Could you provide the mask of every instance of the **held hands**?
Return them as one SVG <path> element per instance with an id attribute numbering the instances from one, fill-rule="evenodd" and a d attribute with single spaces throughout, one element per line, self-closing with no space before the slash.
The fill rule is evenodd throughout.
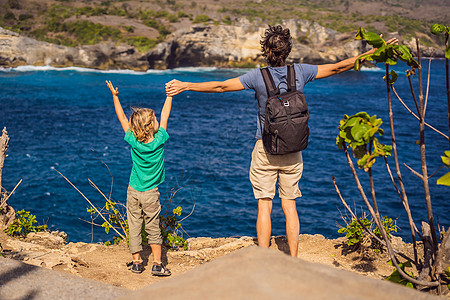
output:
<path id="1" fill-rule="evenodd" d="M 114 88 L 111 82 L 112 81 L 106 81 L 106 83 L 111 92 L 113 96 L 114 97 L 118 97 L 119 93 L 117 86 L 114 90 Z"/>
<path id="2" fill-rule="evenodd" d="M 171 97 L 176 95 L 186 90 L 186 83 L 175 79 L 172 80 L 165 84 L 165 87 L 167 96 Z"/>

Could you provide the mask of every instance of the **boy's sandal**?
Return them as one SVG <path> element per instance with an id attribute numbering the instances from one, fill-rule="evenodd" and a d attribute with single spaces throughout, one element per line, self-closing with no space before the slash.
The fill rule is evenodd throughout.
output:
<path id="1" fill-rule="evenodd" d="M 156 276 L 169 276 L 171 275 L 171 271 L 166 268 L 167 267 L 162 264 L 162 263 L 160 264 L 154 264 L 152 268 L 152 274 Z"/>
<path id="2" fill-rule="evenodd" d="M 143 269 L 143 264 L 142 266 L 143 261 L 141 260 L 134 260 L 132 264 L 130 270 L 134 273 L 142 273 Z"/>

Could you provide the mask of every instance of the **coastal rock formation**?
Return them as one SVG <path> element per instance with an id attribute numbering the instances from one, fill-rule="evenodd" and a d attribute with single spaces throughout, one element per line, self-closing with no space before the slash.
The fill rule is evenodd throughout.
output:
<path id="1" fill-rule="evenodd" d="M 14 32 L 0 28 L 0 67 L 14 67 L 22 65 L 48 65 L 58 67 L 78 66 L 82 67 L 106 69 L 111 68 L 126 68 L 138 70 L 146 70 L 148 65 L 145 57 L 141 54 L 133 47 L 126 45 L 116 45 L 112 43 L 103 43 L 91 46 L 67 47 L 43 42 L 30 38 L 22 36 Z"/>
<path id="2" fill-rule="evenodd" d="M 196 24 L 189 28 L 176 31 L 166 42 L 161 43 L 147 54 L 150 68 L 169 68 L 193 66 L 242 66 L 249 63 L 260 64 L 264 62 L 261 53 L 260 41 L 267 26 L 262 24 L 256 25 L 245 19 L 240 19 L 237 25 Z M 288 20 L 283 25 L 290 28 L 293 39 L 293 48 L 287 62 L 322 63 L 333 62 L 357 55 L 364 50 L 364 44 L 360 41 L 355 41 L 352 34 L 342 34 L 313 22 L 305 20 Z"/>
<path id="3" fill-rule="evenodd" d="M 0 27 L 0 67 L 13 67 L 21 65 L 48 65 L 58 67 L 76 66 L 100 69 L 129 69 L 143 71 L 150 69 L 169 69 L 179 67 L 215 66 L 220 67 L 251 67 L 265 63 L 261 53 L 260 41 L 267 26 L 259 21 L 250 22 L 246 19 L 239 19 L 232 25 L 208 23 L 197 24 L 176 31 L 169 36 L 167 40 L 146 53 L 139 53 L 135 47 L 123 44 L 117 45 L 111 42 L 88 46 L 68 47 L 48 43 L 35 40 L 4 29 Z M 364 41 L 354 41 L 354 33 L 347 33 L 343 34 L 322 26 L 315 22 L 304 20 L 291 19 L 283 22 L 284 26 L 290 28 L 293 39 L 293 49 L 288 59 L 288 63 L 296 62 L 318 64 L 336 62 L 359 54 L 368 49 Z M 432 48 L 422 47 L 422 55 L 427 56 L 432 53 Z M 444 52 L 439 50 L 434 53 L 434 57 L 442 57 Z"/>

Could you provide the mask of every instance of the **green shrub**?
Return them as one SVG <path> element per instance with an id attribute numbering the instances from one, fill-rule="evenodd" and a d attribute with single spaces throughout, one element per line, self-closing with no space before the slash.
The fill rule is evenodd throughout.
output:
<path id="1" fill-rule="evenodd" d="M 53 18 L 62 21 L 72 16 L 75 12 L 73 9 L 66 6 L 60 5 L 52 5 L 48 11 L 46 13 L 46 17 L 49 18 Z"/>
<path id="2" fill-rule="evenodd" d="M 404 278 L 403 277 L 397 269 L 395 269 L 392 274 L 388 276 L 385 280 L 400 284 L 410 288 L 414 288 L 414 284 Z M 399 266 L 401 270 L 409 275 L 410 277 L 415 278 L 414 274 L 412 272 L 408 272 L 404 269 L 407 267 L 411 268 L 412 266 L 411 261 L 407 261 L 403 263 L 398 263 Z M 388 262 L 389 265 L 394 266 L 394 265 L 390 259 Z"/>
<path id="3" fill-rule="evenodd" d="M 107 39 L 117 40 L 122 36 L 119 29 L 109 26 L 98 24 L 83 20 L 79 20 L 71 23 L 65 23 L 64 25 L 66 28 L 68 33 L 72 34 L 80 44 L 86 45 L 90 45 L 95 44 L 99 42 L 109 40 Z"/>
<path id="4" fill-rule="evenodd" d="M 201 14 L 202 15 L 198 15 L 194 18 L 193 23 L 201 23 L 210 21 L 212 19 L 209 16 Z"/>
<path id="5" fill-rule="evenodd" d="M 19 21 L 23 22 L 24 21 L 25 21 L 29 19 L 33 19 L 34 18 L 33 15 L 29 14 L 20 14 L 19 17 Z"/>
<path id="6" fill-rule="evenodd" d="M 8 4 L 11 9 L 21 9 L 21 5 L 19 1 L 17 0 L 8 0 Z"/>
<path id="7" fill-rule="evenodd" d="M 189 16 L 189 15 L 182 11 L 180 11 L 177 13 L 177 17 L 180 18 L 190 17 Z"/>
<path id="8" fill-rule="evenodd" d="M 172 23 L 178 22 L 178 18 L 177 15 L 171 14 L 170 13 L 167 17 L 168 21 Z"/>
<path id="9" fill-rule="evenodd" d="M 227 16 L 224 17 L 222 21 L 224 24 L 231 25 L 232 23 L 231 17 L 227 15 Z"/>
<path id="10" fill-rule="evenodd" d="M 14 20 L 15 22 L 16 18 L 15 15 L 11 11 L 7 11 L 4 16 L 4 18 L 3 16 L 4 20 Z"/>
<path id="11" fill-rule="evenodd" d="M 158 29 L 158 28 L 160 24 L 157 20 L 153 19 L 149 19 L 144 21 L 144 25 L 145 25 L 152 28 Z"/>
<path id="12" fill-rule="evenodd" d="M 118 244 L 125 238 L 128 245 L 129 242 L 129 231 L 128 222 L 124 215 L 126 214 L 120 212 L 117 206 L 117 203 L 107 200 L 104 209 L 89 207 L 87 209 L 93 223 L 96 217 L 101 210 L 103 216 L 108 219 L 101 225 L 105 230 L 105 234 L 109 234 L 111 227 L 122 231 L 121 236 L 113 236 L 113 241 L 108 241 L 103 244 L 107 245 Z M 181 215 L 182 209 L 179 205 L 178 207 L 172 210 L 172 215 L 167 214 L 165 215 L 160 215 L 160 226 L 163 242 L 172 249 L 176 250 L 181 249 L 187 250 L 188 244 L 179 230 L 184 230 L 178 219 Z M 142 244 L 148 244 L 147 232 L 145 230 L 145 223 L 143 222 L 141 230 Z"/>
<path id="13" fill-rule="evenodd" d="M 146 52 L 155 47 L 158 43 L 159 42 L 155 39 L 150 39 L 145 37 L 139 36 L 135 36 L 137 37 L 131 37 L 126 39 L 126 42 L 131 45 L 135 46 L 137 48 L 139 52 Z"/>
<path id="14" fill-rule="evenodd" d="M 47 225 L 34 226 L 35 223 L 37 223 L 36 216 L 31 214 L 29 211 L 22 210 L 16 213 L 16 219 L 4 230 L 8 235 L 15 236 L 20 236 L 25 237 L 31 232 L 38 232 L 43 231 L 47 229 Z"/>
<path id="15" fill-rule="evenodd" d="M 126 26 L 124 27 L 125 31 L 127 31 L 129 33 L 133 33 L 134 31 L 134 26 Z"/>
<path id="16" fill-rule="evenodd" d="M 360 246 L 363 242 L 364 236 L 365 238 L 365 233 L 363 228 L 360 223 L 356 219 L 352 219 L 352 222 L 345 227 L 340 228 L 337 233 L 344 234 L 345 234 L 347 239 L 346 244 L 351 247 L 356 246 Z M 369 228 L 372 224 L 370 220 L 369 220 L 365 217 L 361 218 L 359 218 L 359 220 L 365 227 Z"/>
<path id="17" fill-rule="evenodd" d="M 344 234 L 347 239 L 346 244 L 352 248 L 357 249 L 361 247 L 366 241 L 370 242 L 370 247 L 375 251 L 379 251 L 383 249 L 383 245 L 373 238 L 365 231 L 361 225 L 362 224 L 368 229 L 374 233 L 378 238 L 383 239 L 381 232 L 376 224 L 373 220 L 370 220 L 365 217 L 360 217 L 359 221 L 353 218 L 351 223 L 346 222 L 347 226 L 339 229 L 337 233 Z M 390 218 L 385 215 L 382 220 L 382 224 L 387 234 L 388 239 L 392 239 L 391 232 L 397 232 L 396 222 Z M 372 228 L 375 226 L 375 229 Z"/>
<path id="18" fill-rule="evenodd" d="M 180 229 L 183 230 L 181 223 L 178 222 L 178 217 L 182 216 L 181 215 L 182 209 L 179 205 L 178 207 L 172 210 L 172 215 L 160 216 L 160 224 L 161 232 L 163 237 L 163 241 L 167 243 L 170 247 L 176 250 L 181 249 L 187 250 L 188 244 L 187 242 L 180 233 Z"/>
<path id="19" fill-rule="evenodd" d="M 157 20 L 153 19 L 148 19 L 143 22 L 146 26 L 157 29 L 160 35 L 159 39 L 161 39 L 171 33 L 166 27 Z"/>
<path id="20" fill-rule="evenodd" d="M 87 7 L 77 8 L 76 11 L 76 15 L 95 16 L 103 15 L 107 14 L 107 9 L 105 8 L 99 7 L 95 7 L 85 6 Z"/>

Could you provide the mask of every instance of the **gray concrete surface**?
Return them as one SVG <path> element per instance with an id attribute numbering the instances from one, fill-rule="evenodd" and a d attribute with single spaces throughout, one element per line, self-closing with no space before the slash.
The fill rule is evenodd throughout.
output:
<path id="1" fill-rule="evenodd" d="M 278 251 L 256 247 L 249 247 L 207 263 L 188 272 L 128 294 L 120 299 L 126 300 L 161 299 L 278 299 L 332 299 L 336 300 L 365 299 L 383 300 L 392 299 L 443 299 L 437 296 L 433 296 L 389 282 L 370 278 L 350 272 L 323 265 L 311 263 L 303 260 L 290 257 Z"/>
<path id="2" fill-rule="evenodd" d="M 390 299 L 444 299 L 391 283 L 366 277 L 350 272 L 319 264 L 315 264 L 299 259 L 292 258 L 279 251 L 259 248 L 255 246 L 243 249 L 200 266 L 188 272 L 148 286 L 138 291 L 129 291 L 91 280 L 85 279 L 72 275 L 25 264 L 11 259 L 0 258 L 0 300 L 81 299 L 116 299 L 120 300 L 167 299 L 284 299 L 333 299 L 337 300 Z"/>
<path id="3" fill-rule="evenodd" d="M 30 265 L 14 260 L 0 257 L 0 300 L 27 300 L 78 299 L 113 299 L 123 295 L 129 291 L 99 282 L 82 278 L 72 275 Z"/>

